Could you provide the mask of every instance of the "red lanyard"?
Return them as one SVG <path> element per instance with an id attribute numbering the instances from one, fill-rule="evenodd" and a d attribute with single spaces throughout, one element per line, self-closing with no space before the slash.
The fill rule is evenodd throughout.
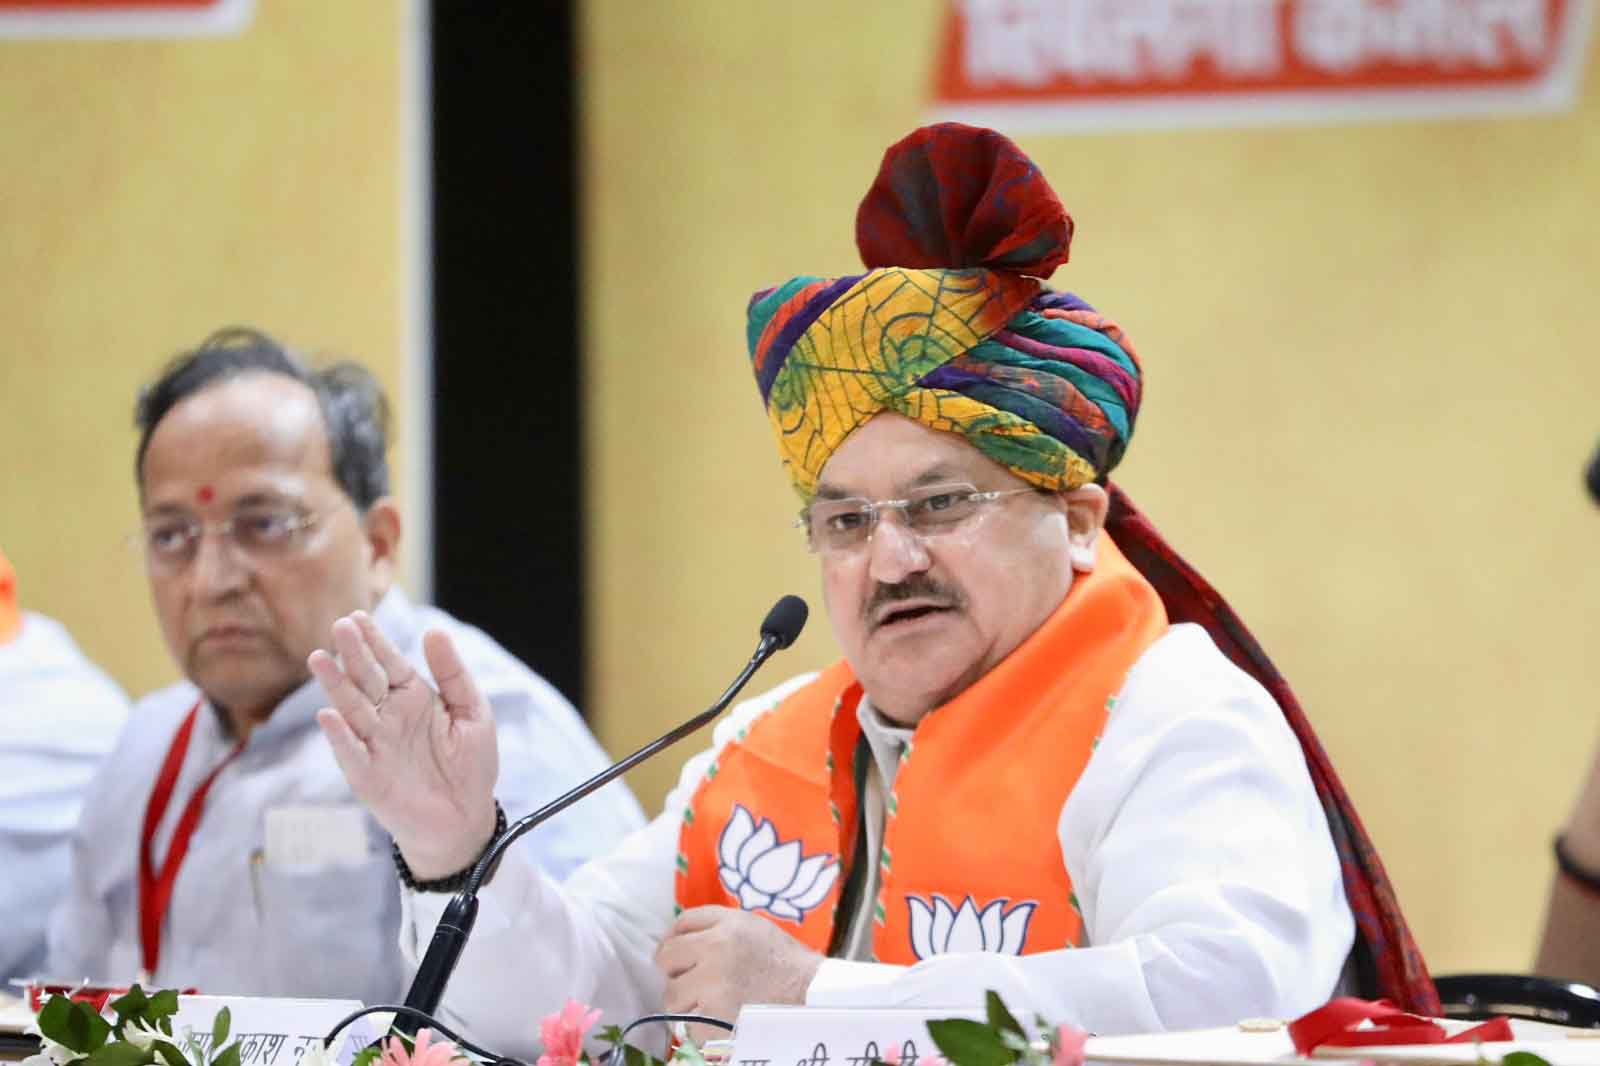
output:
<path id="1" fill-rule="evenodd" d="M 208 774 L 190 798 L 176 825 L 163 866 L 157 872 L 153 858 L 155 833 L 165 814 L 185 758 L 195 723 L 203 702 L 198 700 L 180 726 L 167 753 L 146 808 L 141 840 L 139 878 L 140 927 L 144 972 L 154 975 L 159 959 L 162 922 L 170 901 L 177 876 L 202 813 L 206 796 L 216 777 L 243 750 L 243 740 Z"/>

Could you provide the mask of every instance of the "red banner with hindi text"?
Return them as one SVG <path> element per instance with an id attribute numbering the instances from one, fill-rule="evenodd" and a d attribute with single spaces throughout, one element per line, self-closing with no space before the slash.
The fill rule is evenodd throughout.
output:
<path id="1" fill-rule="evenodd" d="M 1589 0 L 950 0 L 945 10 L 934 82 L 934 107 L 945 116 L 1005 127 L 1058 128 L 1332 118 L 1394 117 L 1559 109 L 1573 100 L 1587 47 Z"/>

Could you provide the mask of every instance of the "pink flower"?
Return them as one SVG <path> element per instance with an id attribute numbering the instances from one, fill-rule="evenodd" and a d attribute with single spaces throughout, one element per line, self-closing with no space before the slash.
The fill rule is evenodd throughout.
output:
<path id="1" fill-rule="evenodd" d="M 460 1055 L 455 1045 L 445 1039 L 434 1042 L 431 1030 L 424 1028 L 416 1034 L 414 1045 L 409 1051 L 400 1037 L 393 1036 L 383 1043 L 382 1066 L 447 1066 Z"/>
<path id="2" fill-rule="evenodd" d="M 569 998 L 560 1012 L 546 1017 L 541 1023 L 541 1036 L 545 1051 L 537 1061 L 537 1066 L 576 1066 L 581 1055 L 584 1036 L 600 1017 L 601 1011 L 591 1009 L 579 1001 Z"/>
<path id="3" fill-rule="evenodd" d="M 1085 1058 L 1085 1044 L 1089 1035 L 1086 1031 L 1071 1025 L 1064 1024 L 1058 1027 L 1053 1066 L 1083 1066 Z"/>

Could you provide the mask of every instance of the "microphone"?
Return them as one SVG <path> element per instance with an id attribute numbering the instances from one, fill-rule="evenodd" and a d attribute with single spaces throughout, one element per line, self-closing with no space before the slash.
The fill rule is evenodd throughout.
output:
<path id="1" fill-rule="evenodd" d="M 1600 450 L 1598 448 L 1587 469 L 1586 482 L 1591 497 L 1596 504 L 1600 506 Z"/>
<path id="2" fill-rule="evenodd" d="M 791 646 L 808 618 L 808 605 L 799 596 L 785 595 L 770 609 L 761 625 L 759 643 L 749 661 L 712 706 L 508 827 L 505 833 L 493 840 L 468 877 L 467 883 L 446 908 L 406 996 L 404 1007 L 424 1015 L 433 1015 L 476 920 L 479 889 L 506 849 L 518 838 L 633 767 L 706 725 L 723 711 L 753 675 L 775 652 Z M 424 1023 L 415 1013 L 407 1013 L 393 1022 L 396 1031 L 413 1038 Z"/>

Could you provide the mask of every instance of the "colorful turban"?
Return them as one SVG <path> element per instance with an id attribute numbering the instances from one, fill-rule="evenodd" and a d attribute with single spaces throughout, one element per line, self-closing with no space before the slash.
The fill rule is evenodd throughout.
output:
<path id="1" fill-rule="evenodd" d="M 853 430 L 881 411 L 895 411 L 934 429 L 961 434 L 987 456 L 1041 489 L 1068 490 L 1100 478 L 1121 460 L 1141 401 L 1141 372 L 1134 349 L 1120 329 L 1077 297 L 1041 284 L 1068 257 L 1073 222 L 1038 169 L 1011 141 L 995 131 L 949 123 L 921 128 L 887 150 L 879 173 L 857 212 L 856 235 L 866 274 L 836 278 L 802 276 L 754 295 L 748 309 L 748 342 L 755 376 L 787 470 L 802 499 L 811 500 L 822 468 Z"/>

